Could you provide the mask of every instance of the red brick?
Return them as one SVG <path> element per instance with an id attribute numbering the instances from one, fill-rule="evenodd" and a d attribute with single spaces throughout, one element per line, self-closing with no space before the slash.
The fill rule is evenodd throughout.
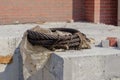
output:
<path id="1" fill-rule="evenodd" d="M 0 24 L 8 24 L 13 23 L 17 21 L 19 21 L 21 23 L 31 22 L 48 21 L 65 21 L 73 19 L 73 20 L 77 21 L 81 21 L 98 22 L 108 24 L 112 24 L 116 25 L 117 23 L 117 0 L 0 0 Z"/>
<path id="2" fill-rule="evenodd" d="M 116 47 L 117 45 L 117 38 L 115 37 L 108 37 L 107 40 L 109 40 L 109 45 L 112 47 Z"/>
<path id="3" fill-rule="evenodd" d="M 101 0 L 100 7 L 100 23 L 111 24 L 116 25 L 117 23 L 117 9 L 118 5 L 116 4 L 118 4 L 118 0 Z"/>

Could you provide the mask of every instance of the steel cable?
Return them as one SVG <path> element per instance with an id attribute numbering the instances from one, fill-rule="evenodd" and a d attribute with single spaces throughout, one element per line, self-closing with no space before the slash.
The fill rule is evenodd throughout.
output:
<path id="1" fill-rule="evenodd" d="M 86 38 L 86 36 L 82 33 L 77 30 L 69 28 L 50 28 L 50 29 L 53 33 L 53 34 L 44 33 L 30 30 L 27 30 L 27 37 L 29 42 L 33 45 L 40 45 L 45 47 L 49 49 L 54 49 L 52 48 L 58 49 L 62 48 L 63 49 L 70 49 L 75 48 L 76 50 L 76 48 L 80 49 L 81 47 L 81 45 L 82 41 L 80 40 L 85 40 L 80 38 Z M 58 31 L 62 31 L 67 32 L 73 34 L 71 35 L 58 35 L 54 34 L 54 32 L 55 32 Z M 81 35 L 84 37 L 79 36 Z"/>

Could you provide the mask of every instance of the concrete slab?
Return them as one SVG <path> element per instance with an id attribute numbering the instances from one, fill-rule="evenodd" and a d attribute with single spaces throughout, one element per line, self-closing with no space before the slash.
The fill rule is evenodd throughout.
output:
<path id="1" fill-rule="evenodd" d="M 112 48 L 111 49 L 103 48 L 94 48 L 89 50 L 75 51 L 70 51 L 62 52 L 54 54 L 52 55 L 54 55 L 61 58 L 63 62 L 64 63 L 60 66 L 63 67 L 63 79 L 60 79 L 61 80 L 68 80 L 69 77 L 69 80 L 111 80 L 112 78 L 119 77 L 120 79 L 120 67 L 119 69 L 120 65 L 119 63 L 120 59 L 120 51 L 116 49 Z M 58 80 L 59 80 L 59 79 L 55 79 Z"/>
<path id="2" fill-rule="evenodd" d="M 108 48 L 92 47 L 92 49 L 88 50 L 75 51 L 59 52 L 56 53 L 52 55 L 50 59 L 42 70 L 39 70 L 36 74 L 36 75 L 31 76 L 32 78 L 30 79 L 35 80 L 100 80 L 119 79 L 120 77 L 120 69 L 119 71 L 120 63 L 119 65 L 120 58 L 119 53 L 120 55 L 120 49 L 116 48 Z M 0 25 L 0 55 L 14 54 L 13 61 L 12 63 L 8 65 L 0 64 L 0 79 L 3 80 L 23 80 L 22 76 L 22 67 L 21 58 L 18 46 L 22 38 L 23 33 L 28 29 L 29 29 L 39 24 L 21 24 L 19 25 Z M 88 23 L 71 23 L 73 24 L 67 23 L 46 23 L 42 25 L 39 26 L 46 28 L 53 27 L 65 27 L 74 28 L 79 30 L 84 33 L 89 37 L 91 37 L 95 39 L 96 40 L 96 44 L 97 46 L 100 42 L 100 41 L 105 39 L 109 36 L 118 37 L 120 36 L 120 28 L 109 25 L 99 24 L 100 25 Z"/>
<path id="3" fill-rule="evenodd" d="M 0 64 L 0 80 L 24 80 L 22 79 L 21 78 L 22 75 L 20 73 L 21 70 L 20 65 L 21 61 L 20 63 L 20 57 L 19 59 L 20 55 L 19 48 L 18 49 L 19 45 L 19 44 L 22 38 L 23 34 L 26 30 L 31 28 L 35 26 L 34 24 L 26 24 L 28 25 L 24 24 L 20 24 L 22 25 L 0 25 L 0 55 L 4 56 L 9 54 L 13 55 L 13 60 L 11 64 Z"/>
<path id="4" fill-rule="evenodd" d="M 118 38 L 117 45 L 120 50 L 120 39 L 119 40 Z"/>
<path id="5" fill-rule="evenodd" d="M 120 63 L 119 65 L 120 57 L 120 51 L 118 49 L 110 48 L 112 49 L 104 48 L 93 48 L 93 49 L 78 51 L 70 50 L 72 51 L 60 52 L 56 52 L 55 54 L 53 53 L 43 69 L 41 69 L 42 71 L 42 75 L 36 74 L 37 75 L 36 78 L 32 79 L 41 80 L 119 80 L 120 76 Z M 41 79 L 35 79 L 39 77 L 43 78 Z"/>
<path id="6" fill-rule="evenodd" d="M 102 47 L 107 48 L 109 47 L 109 40 L 102 40 L 101 43 L 102 43 Z"/>

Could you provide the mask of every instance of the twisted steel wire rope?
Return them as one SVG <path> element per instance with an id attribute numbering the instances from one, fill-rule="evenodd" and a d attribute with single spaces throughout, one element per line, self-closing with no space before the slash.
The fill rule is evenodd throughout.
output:
<path id="1" fill-rule="evenodd" d="M 82 38 L 81 40 L 82 37 L 79 35 L 82 34 L 85 38 L 86 36 L 82 33 L 81 33 L 77 30 L 69 28 L 50 28 L 51 31 L 54 32 L 58 30 L 59 31 L 67 32 L 73 34 L 71 35 L 61 35 L 51 34 L 39 32 L 34 31 L 30 30 L 27 31 L 27 37 L 29 42 L 33 45 L 41 45 L 45 47 L 50 49 L 51 47 L 54 48 L 58 48 L 56 49 L 63 48 L 69 49 L 72 48 L 79 48 L 79 47 L 81 43 Z"/>

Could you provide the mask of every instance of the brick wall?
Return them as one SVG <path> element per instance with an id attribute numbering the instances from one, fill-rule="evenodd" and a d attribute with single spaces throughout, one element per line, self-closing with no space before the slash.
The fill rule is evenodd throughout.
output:
<path id="1" fill-rule="evenodd" d="M 73 0 L 73 17 L 74 21 L 85 21 L 85 6 L 84 3 L 85 5 L 85 0 Z"/>
<path id="2" fill-rule="evenodd" d="M 31 22 L 48 21 L 63 21 L 72 19 L 72 4 L 73 6 L 72 0 L 0 0 L 0 23 L 4 24 L 8 23 L 6 24 L 17 22 L 19 21 L 21 23 L 27 22 Z"/>
<path id="3" fill-rule="evenodd" d="M 80 21 L 84 20 L 84 0 L 0 0 L 0 24 L 7 24 L 19 22 L 21 23 L 32 22 L 51 21 L 65 21 L 73 19 L 76 21 Z"/>
<path id="4" fill-rule="evenodd" d="M 103 23 L 108 24 L 117 25 L 117 12 L 118 4 L 118 0 L 85 0 L 85 17 L 86 21 L 97 23 Z"/>
<path id="5" fill-rule="evenodd" d="M 117 23 L 117 10 L 118 4 L 117 6 L 118 0 L 101 0 L 100 5 L 100 22 L 103 23 L 116 25 Z"/>
<path id="6" fill-rule="evenodd" d="M 5 24 L 18 23 L 16 22 L 22 23 L 33 22 L 50 21 L 67 21 L 72 19 L 76 21 L 85 21 L 99 23 L 113 24 L 116 25 L 117 23 L 117 4 L 118 0 L 0 0 L 0 24 Z"/>
<path id="7" fill-rule="evenodd" d="M 85 0 L 85 20 L 89 22 L 94 22 L 94 0 Z"/>
<path id="8" fill-rule="evenodd" d="M 94 0 L 94 21 L 95 23 L 99 23 L 100 21 L 100 1 L 102 0 Z"/>

